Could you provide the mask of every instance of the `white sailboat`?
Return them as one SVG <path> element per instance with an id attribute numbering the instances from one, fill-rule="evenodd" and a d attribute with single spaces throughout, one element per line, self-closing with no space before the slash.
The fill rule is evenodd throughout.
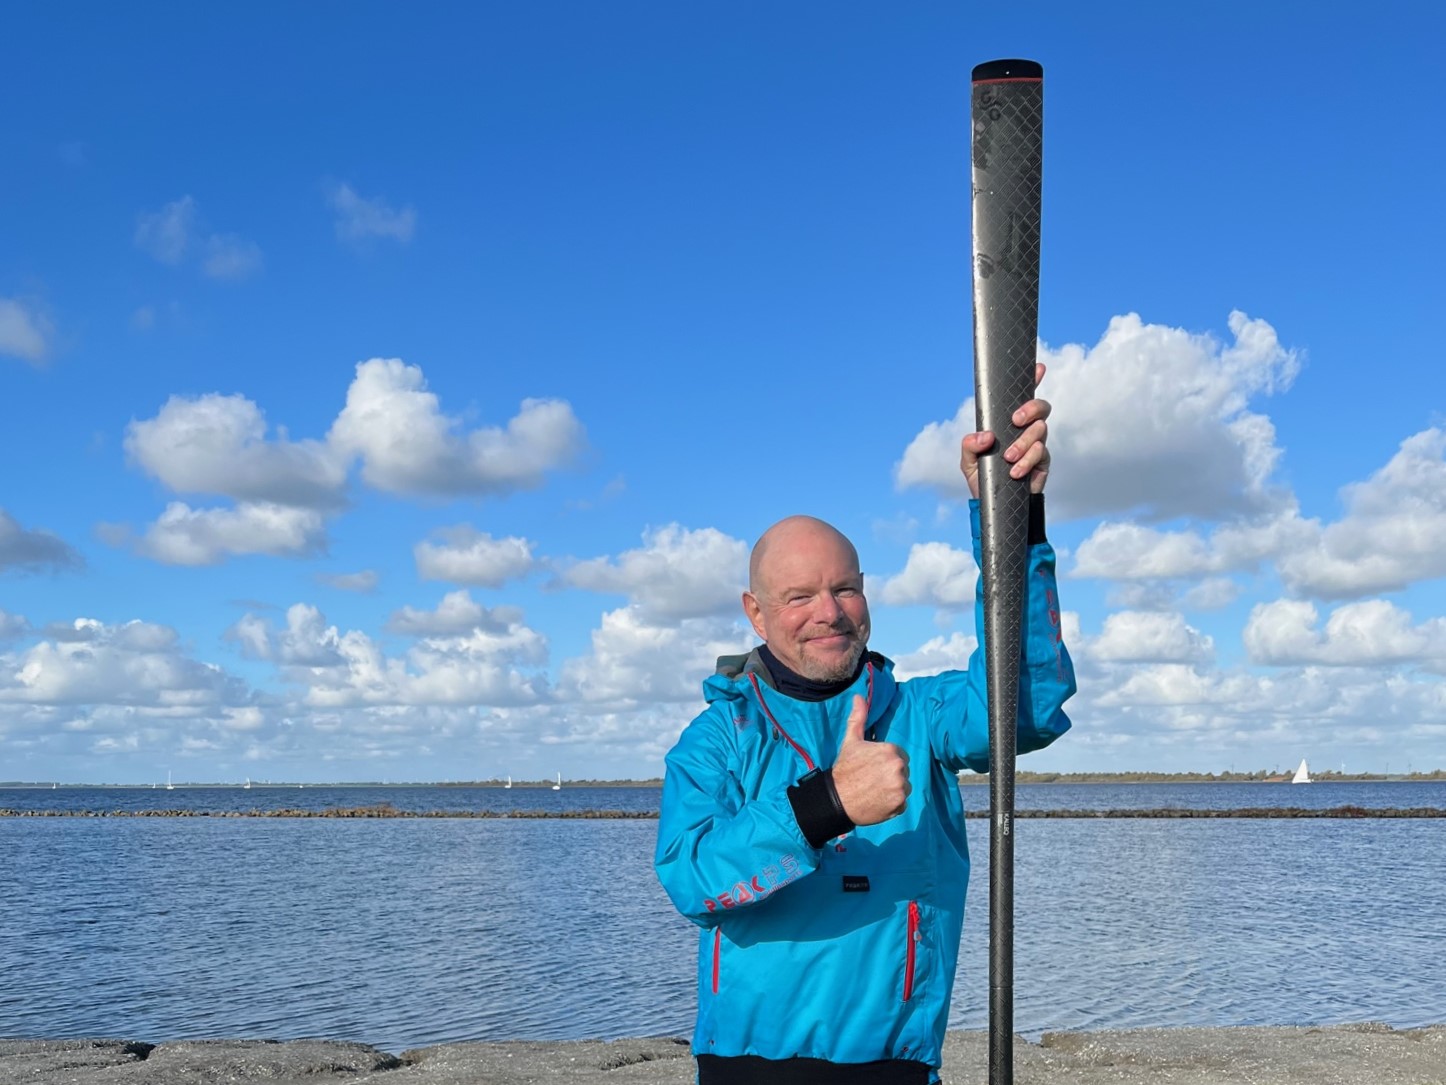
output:
<path id="1" fill-rule="evenodd" d="M 243 789 L 249 789 L 253 786 L 248 776 L 242 786 L 243 786 Z"/>
<path id="2" fill-rule="evenodd" d="M 1303 758 L 1291 781 L 1294 784 L 1307 784 L 1313 782 L 1308 771 L 1307 761 Z"/>
<path id="3" fill-rule="evenodd" d="M 511 789 L 513 785 L 512 784 L 512 780 L 510 774 L 507 777 L 507 781 L 505 785 L 505 789 Z"/>
<path id="4" fill-rule="evenodd" d="M 174 786 L 171 780 L 171 773 L 169 769 L 168 772 L 167 785 L 165 785 L 167 790 L 173 790 Z"/>
<path id="5" fill-rule="evenodd" d="M 553 785 L 552 790 L 556 791 L 561 789 L 562 779 L 560 771 L 557 775 L 557 782 Z"/>

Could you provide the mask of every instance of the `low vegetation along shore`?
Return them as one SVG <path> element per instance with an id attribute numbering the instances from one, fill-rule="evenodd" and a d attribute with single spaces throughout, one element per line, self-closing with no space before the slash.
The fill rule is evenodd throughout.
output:
<path id="1" fill-rule="evenodd" d="M 1108 784 L 1117 785 L 1174 783 L 1195 784 L 1226 783 L 1281 783 L 1290 781 L 1292 773 L 1278 769 L 1244 772 L 1089 772 L 1061 773 L 1018 770 L 1015 779 L 1018 784 Z M 254 781 L 257 789 L 310 787 L 315 788 L 477 788 L 554 789 L 554 779 L 506 782 L 501 778 L 463 781 L 347 781 L 312 783 L 293 781 Z M 1312 771 L 1312 783 L 1446 782 L 1446 769 L 1401 773 L 1345 773 L 1328 770 Z M 56 781 L 14 781 L 0 781 L 0 789 L 124 789 L 153 790 L 159 785 L 112 783 L 63 783 Z M 567 779 L 567 788 L 661 788 L 661 778 L 615 780 Z M 173 784 L 173 789 L 219 788 L 226 789 L 242 786 L 239 782 L 196 781 Z M 989 774 L 961 773 L 959 783 L 970 787 L 989 783 Z"/>
<path id="2" fill-rule="evenodd" d="M 383 804 L 353 807 L 330 807 L 318 810 L 287 808 L 266 810 L 218 811 L 187 809 L 130 810 L 27 810 L 0 808 L 0 818 L 278 818 L 529 819 L 580 819 L 584 820 L 657 819 L 657 812 L 643 811 L 593 810 L 551 811 L 529 810 L 494 811 L 490 810 L 410 811 Z M 1049 819 L 1072 818 L 1112 819 L 1329 818 L 1446 818 L 1446 807 L 1388 808 L 1368 808 L 1347 805 L 1323 809 L 1292 807 L 1258 807 L 1231 809 L 1185 809 L 1172 807 L 1144 809 L 1015 810 L 1015 819 Z M 974 819 L 989 818 L 989 810 L 969 810 L 964 817 Z"/>

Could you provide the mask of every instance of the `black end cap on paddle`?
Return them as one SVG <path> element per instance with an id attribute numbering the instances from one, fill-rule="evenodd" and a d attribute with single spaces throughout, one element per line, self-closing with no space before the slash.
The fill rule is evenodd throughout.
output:
<path id="1" fill-rule="evenodd" d="M 1043 66 L 1034 61 L 1018 59 L 1001 59 L 976 65 L 973 69 L 971 78 L 973 83 L 1007 80 L 1043 80 Z"/>

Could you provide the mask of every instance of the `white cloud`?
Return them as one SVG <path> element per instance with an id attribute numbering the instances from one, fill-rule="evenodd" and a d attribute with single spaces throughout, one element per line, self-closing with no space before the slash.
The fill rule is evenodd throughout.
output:
<path id="1" fill-rule="evenodd" d="M 591 652 L 585 656 L 564 661 L 557 693 L 560 701 L 604 705 L 618 711 L 652 703 L 670 703 L 701 706 L 701 682 L 715 670 L 717 657 L 746 651 L 754 642 L 750 633 L 743 633 L 738 622 L 717 618 L 688 618 L 664 625 L 651 620 L 641 608 L 629 606 L 604 613 L 600 626 L 591 635 Z"/>
<path id="2" fill-rule="evenodd" d="M 245 690 L 218 667 L 187 658 L 172 628 L 137 621 L 110 627 L 90 619 L 77 619 L 73 626 L 86 634 L 73 640 L 47 639 L 20 653 L 0 654 L 0 702 L 52 705 L 106 704 L 151 710 L 152 714 L 217 708 L 224 703 L 238 703 Z"/>
<path id="3" fill-rule="evenodd" d="M 335 513 L 343 504 L 351 464 L 361 458 L 363 480 L 392 492 L 421 496 L 443 493 L 500 493 L 541 485 L 545 472 L 570 460 L 583 443 L 583 431 L 566 402 L 527 400 L 506 428 L 461 432 L 457 422 L 441 415 L 436 396 L 426 390 L 419 368 L 375 360 L 359 365 L 346 404 L 324 440 L 291 440 L 283 428 L 269 437 L 266 419 L 257 405 L 241 395 L 172 396 L 153 418 L 130 423 L 124 444 L 131 461 L 178 493 L 218 494 L 239 502 L 235 509 L 196 510 L 175 502 L 148 531 L 140 552 L 174 563 L 207 564 L 233 552 L 300 556 L 325 548 L 324 513 Z M 532 569 L 531 543 L 513 538 L 497 541 L 462 527 L 415 548 L 423 577 L 494 586 Z M 102 537 L 119 544 L 130 534 L 114 525 L 101 525 Z"/>
<path id="4" fill-rule="evenodd" d="M 339 590 L 366 594 L 375 591 L 380 581 L 379 572 L 368 569 L 348 574 L 334 574 L 318 575 L 318 581 Z"/>
<path id="5" fill-rule="evenodd" d="M 1377 599 L 1342 605 L 1331 613 L 1323 629 L 1318 627 L 1319 615 L 1314 605 L 1306 601 L 1280 600 L 1254 607 L 1242 637 L 1254 663 L 1268 665 L 1376 666 L 1411 663 L 1446 664 L 1446 618 L 1434 618 L 1413 626 L 1409 613 L 1386 600 Z"/>
<path id="6" fill-rule="evenodd" d="M 12 298 L 0 298 L 0 354 L 16 357 L 37 366 L 42 365 L 48 358 L 54 333 L 54 325 L 36 305 Z"/>
<path id="7" fill-rule="evenodd" d="M 139 214 L 134 237 L 135 245 L 158 261 L 171 265 L 178 265 L 184 260 L 194 243 L 198 227 L 198 215 L 194 199 L 188 195 L 166 205 L 160 211 Z"/>
<path id="8" fill-rule="evenodd" d="M 1152 520 L 1184 515 L 1208 517 L 1266 511 L 1280 502 L 1268 483 L 1279 455 L 1269 420 L 1246 409 L 1252 398 L 1288 387 L 1299 366 L 1298 355 L 1281 347 L 1271 325 L 1234 311 L 1228 321 L 1235 342 L 1223 345 L 1210 338 L 1159 325 L 1146 325 L 1134 314 L 1114 318 L 1093 348 L 1070 343 L 1055 352 L 1042 344 L 1037 355 L 1050 369 L 1041 394 L 1062 406 L 1050 420 L 1050 446 L 1055 455 L 1049 492 L 1053 512 L 1064 517 L 1125 513 Z M 959 440 L 974 428 L 974 403 L 970 398 L 952 420 L 928 424 L 912 441 L 894 470 L 898 487 L 927 486 L 957 498 L 968 493 L 958 468 Z"/>
<path id="9" fill-rule="evenodd" d="M 736 610 L 747 579 L 748 545 L 713 528 L 690 530 L 675 523 L 643 533 L 644 547 L 624 552 L 615 559 L 595 558 L 576 563 L 559 574 L 561 581 L 575 588 L 626 595 L 635 604 L 644 620 L 664 622 L 721 614 Z"/>
<path id="10" fill-rule="evenodd" d="M 85 564 L 79 553 L 57 536 L 44 530 L 23 528 L 5 509 L 0 508 L 0 573 L 10 570 L 39 571 L 77 568 Z"/>
<path id="11" fill-rule="evenodd" d="M 255 243 L 233 234 L 212 233 L 205 226 L 193 196 L 186 195 L 153 212 L 138 215 L 134 239 L 136 246 L 163 264 L 180 266 L 198 253 L 202 272 L 210 278 L 238 281 L 255 273 L 262 265 L 261 249 Z"/>
<path id="12" fill-rule="evenodd" d="M 1333 599 L 1357 597 L 1368 593 L 1401 589 L 1414 582 L 1446 576 L 1446 455 L 1446 430 L 1434 427 L 1405 439 L 1389 462 L 1366 481 L 1353 484 L 1342 490 L 1347 512 L 1341 520 L 1315 532 L 1310 544 L 1284 551 L 1279 564 L 1282 579 L 1295 592 Z"/>
<path id="13" fill-rule="evenodd" d="M 521 623 L 519 614 L 506 623 L 493 611 L 491 627 L 474 627 L 462 635 L 429 637 L 411 646 L 404 658 L 388 657 L 381 646 L 361 631 L 339 632 L 316 607 L 298 603 L 288 609 L 286 630 L 273 631 L 265 620 L 249 615 L 230 632 L 249 656 L 274 661 L 287 681 L 303 688 L 302 703 L 312 709 L 335 709 L 374 706 L 402 709 L 435 706 L 515 706 L 538 703 L 548 697 L 547 681 L 541 673 L 524 673 L 517 666 L 540 667 L 547 661 L 547 639 Z M 398 725 L 414 729 L 421 718 L 398 717 Z M 427 620 L 413 611 L 409 620 L 420 626 Z M 439 627 L 448 614 L 432 616 L 433 628 Z"/>
<path id="14" fill-rule="evenodd" d="M 441 530 L 437 533 L 441 542 L 421 542 L 414 547 L 414 556 L 420 576 L 426 580 L 439 580 L 475 586 L 498 587 L 510 580 L 526 576 L 536 565 L 532 552 L 532 543 L 521 537 L 494 539 L 488 534 L 476 531 L 469 526 L 462 525 Z"/>
<path id="15" fill-rule="evenodd" d="M 946 670 L 965 670 L 978 642 L 976 637 L 955 631 L 946 637 L 941 635 L 930 640 L 914 651 L 895 657 L 895 677 L 902 680 L 921 676 L 934 675 Z"/>
<path id="16" fill-rule="evenodd" d="M 979 569 L 971 552 L 956 549 L 942 542 L 931 542 L 912 545 L 904 570 L 895 576 L 885 578 L 877 593 L 881 602 L 891 605 L 927 604 L 953 610 L 973 608 Z"/>
<path id="17" fill-rule="evenodd" d="M 428 391 L 421 370 L 396 359 L 374 359 L 358 364 L 345 407 L 330 430 L 329 440 L 338 451 L 361 458 L 363 479 L 381 490 L 412 494 L 504 493 L 539 486 L 545 473 L 569 463 L 583 446 L 584 432 L 567 402 L 527 399 L 506 427 L 462 432 L 459 420 L 442 415 L 436 395 Z"/>
<path id="18" fill-rule="evenodd" d="M 214 235 L 207 239 L 202 266 L 203 272 L 210 278 L 238 281 L 260 271 L 263 261 L 260 248 L 255 243 L 233 235 Z"/>
<path id="19" fill-rule="evenodd" d="M 328 201 L 336 214 L 335 227 L 337 238 L 348 241 L 360 241 L 371 237 L 389 238 L 405 244 L 412 239 L 416 222 L 416 211 L 410 205 L 396 211 L 380 198 L 363 198 L 348 185 L 343 183 L 333 187 L 328 194 Z"/>
<path id="20" fill-rule="evenodd" d="M 228 556 L 258 554 L 295 557 L 309 555 L 325 549 L 324 518 L 317 511 L 268 503 L 244 503 L 232 508 L 195 509 L 182 502 L 172 502 L 136 543 L 139 552 L 165 564 L 188 565 L 213 565 Z"/>
<path id="21" fill-rule="evenodd" d="M 1101 661 L 1144 663 L 1202 663 L 1211 660 L 1214 654 L 1213 640 L 1187 624 L 1181 614 L 1146 611 L 1125 611 L 1108 615 L 1098 638 L 1071 649 L 1077 655 L 1087 655 Z"/>
<path id="22" fill-rule="evenodd" d="M 1127 581 L 1214 578 L 1216 585 L 1205 594 L 1206 601 L 1229 596 L 1218 582 L 1224 574 L 1252 571 L 1271 563 L 1287 587 L 1295 593 L 1330 599 L 1359 597 L 1374 592 L 1402 589 L 1417 581 L 1446 576 L 1446 549 L 1438 544 L 1446 534 L 1446 430 L 1432 428 L 1406 439 L 1388 464 L 1365 481 L 1343 489 L 1346 511 L 1341 521 L 1323 526 L 1317 519 L 1304 519 L 1289 501 L 1272 514 L 1229 522 L 1209 530 L 1192 528 L 1169 531 L 1127 522 L 1102 522 L 1077 549 L 1071 575 Z"/>
<path id="23" fill-rule="evenodd" d="M 523 619 L 521 610 L 510 605 L 490 609 L 474 601 L 465 589 L 445 594 L 434 611 L 423 611 L 406 606 L 393 614 L 387 623 L 387 631 L 407 635 L 430 637 L 463 636 L 479 630 L 491 633 L 505 632 L 519 625 Z"/>
<path id="24" fill-rule="evenodd" d="M 257 501 L 313 508 L 335 507 L 342 502 L 347 468 L 343 458 L 323 443 L 311 440 L 291 442 L 283 434 L 268 442 L 266 419 L 255 403 L 241 396 L 211 394 L 193 398 L 172 395 L 153 419 L 130 422 L 124 440 L 126 452 L 138 465 L 175 492 L 217 494 L 243 501 Z"/>
<path id="25" fill-rule="evenodd" d="M 13 640 L 25 635 L 31 629 L 28 620 L 22 615 L 8 613 L 0 609 L 0 642 Z"/>

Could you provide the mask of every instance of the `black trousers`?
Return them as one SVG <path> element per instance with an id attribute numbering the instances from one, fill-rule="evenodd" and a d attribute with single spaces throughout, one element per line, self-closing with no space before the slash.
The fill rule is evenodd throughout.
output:
<path id="1" fill-rule="evenodd" d="M 922 1063 L 910 1060 L 884 1060 L 867 1063 L 836 1063 L 821 1059 L 805 1058 L 773 1060 L 755 1056 L 732 1056 L 698 1055 L 699 1085 L 928 1085 L 930 1068 Z"/>

